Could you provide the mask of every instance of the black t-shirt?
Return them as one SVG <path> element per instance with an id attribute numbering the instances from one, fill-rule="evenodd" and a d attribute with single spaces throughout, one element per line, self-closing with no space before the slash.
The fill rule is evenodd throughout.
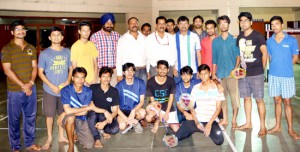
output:
<path id="1" fill-rule="evenodd" d="M 168 107 L 168 103 L 170 95 L 171 94 L 173 94 L 174 95 L 176 91 L 176 85 L 174 79 L 168 76 L 167 75 L 167 79 L 165 83 L 161 85 L 156 82 L 155 77 L 155 76 L 151 78 L 147 81 L 147 88 L 146 95 L 151 97 L 152 95 L 154 98 L 154 100 L 160 102 L 162 105 L 162 110 L 165 111 L 166 111 L 167 107 Z M 175 111 L 173 104 L 170 111 Z"/>
<path id="2" fill-rule="evenodd" d="M 259 75 L 264 73 L 262 62 L 262 54 L 260 48 L 262 45 L 266 45 L 266 43 L 265 39 L 262 34 L 254 30 L 253 30 L 251 34 L 247 36 L 244 36 L 244 32 L 240 32 L 240 33 L 237 38 L 237 44 L 236 44 L 239 48 L 241 52 L 243 52 L 244 55 L 243 55 L 246 62 L 247 68 L 247 75 L 245 76 L 254 76 Z"/>
<path id="3" fill-rule="evenodd" d="M 107 92 L 105 92 L 101 89 L 100 84 L 94 84 L 90 86 L 90 89 L 93 91 L 92 100 L 94 103 L 96 107 L 107 110 L 108 111 L 111 113 L 112 113 L 111 108 L 113 106 L 119 105 L 119 93 L 117 89 L 111 86 L 109 88 Z"/>

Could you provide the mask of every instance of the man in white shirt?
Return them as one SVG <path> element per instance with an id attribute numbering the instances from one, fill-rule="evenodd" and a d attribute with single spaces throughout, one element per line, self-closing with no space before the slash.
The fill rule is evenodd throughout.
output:
<path id="1" fill-rule="evenodd" d="M 147 60 L 147 67 L 148 79 L 156 75 L 157 75 L 156 69 L 157 69 L 156 65 L 158 60 L 166 60 L 169 64 L 170 65 L 169 69 L 168 76 L 173 77 L 173 73 L 176 72 L 174 68 L 176 64 L 177 55 L 176 54 L 176 48 L 174 36 L 166 32 L 165 33 L 166 25 L 166 20 L 167 20 L 164 16 L 160 16 L 156 18 L 156 31 L 149 35 L 146 39 L 145 47 Z"/>
<path id="2" fill-rule="evenodd" d="M 176 69 L 180 69 L 185 66 L 190 66 L 193 70 L 194 71 L 193 76 L 194 79 L 197 78 L 197 67 L 200 66 L 201 62 L 201 56 L 200 49 L 201 51 L 200 41 L 199 37 L 194 33 L 188 30 L 189 26 L 189 19 L 185 16 L 180 16 L 177 21 L 178 26 L 180 31 L 176 33 L 175 38 L 177 54 L 177 64 L 178 62 Z M 174 75 L 174 78 L 176 83 L 180 81 L 182 79 L 181 78 L 177 71 Z"/>
<path id="3" fill-rule="evenodd" d="M 117 69 L 117 78 L 118 82 L 122 80 L 123 78 L 122 69 L 122 65 L 128 62 L 133 63 L 136 67 L 135 66 L 136 69 L 135 76 L 147 82 L 146 63 L 145 45 L 144 47 L 146 37 L 139 31 L 138 19 L 136 17 L 132 17 L 128 19 L 128 24 L 129 30 L 119 39 L 117 47 L 116 67 Z"/>

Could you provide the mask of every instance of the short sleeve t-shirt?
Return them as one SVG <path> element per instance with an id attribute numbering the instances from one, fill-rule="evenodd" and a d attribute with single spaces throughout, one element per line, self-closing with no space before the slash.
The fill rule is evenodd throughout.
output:
<path id="1" fill-rule="evenodd" d="M 263 35 L 258 32 L 254 30 L 253 30 L 251 34 L 247 36 L 244 36 L 244 32 L 241 32 L 237 38 L 237 44 L 235 44 L 239 47 L 241 56 L 243 56 L 246 63 L 247 69 L 247 75 L 245 76 L 254 76 L 259 75 L 264 73 L 262 61 L 262 53 L 260 49 L 261 45 L 266 45 L 265 37 L 264 39 Z"/>
<path id="2" fill-rule="evenodd" d="M 68 78 L 69 67 L 72 65 L 70 59 L 70 50 L 67 48 L 63 48 L 62 50 L 58 51 L 53 50 L 50 47 L 41 52 L 41 53 L 39 57 L 38 67 L 44 69 L 44 72 L 47 79 L 53 84 L 57 86 L 66 81 Z M 55 96 L 60 96 L 60 92 L 59 94 L 54 93 L 46 83 L 43 83 L 43 89 L 48 93 Z"/>
<path id="3" fill-rule="evenodd" d="M 61 101 L 63 105 L 68 104 L 69 104 L 71 108 L 80 108 L 84 106 L 88 106 L 92 100 L 92 90 L 89 88 L 85 86 L 83 86 L 82 91 L 83 92 L 79 93 L 75 92 L 75 89 L 73 84 L 71 84 L 69 85 L 64 87 L 61 91 Z M 77 119 L 85 120 L 88 118 L 85 116 L 76 116 Z"/>
<path id="4" fill-rule="evenodd" d="M 297 40 L 293 37 L 285 33 L 285 36 L 280 43 L 277 43 L 275 39 L 275 34 L 273 34 L 271 38 L 267 40 L 267 45 L 269 56 L 271 57 L 270 64 L 269 74 L 273 76 L 282 77 L 294 77 L 293 60 L 292 62 L 293 55 L 298 55 L 299 53 L 299 48 Z"/>
<path id="5" fill-rule="evenodd" d="M 224 95 L 223 93 L 219 93 L 219 92 L 216 85 L 212 82 L 211 81 L 210 87 L 206 92 L 204 89 L 202 83 L 195 85 L 193 89 L 192 88 L 191 96 L 192 100 L 194 100 L 196 104 L 196 109 L 195 109 L 197 120 L 201 122 L 209 122 L 216 110 L 216 105 L 217 101 L 221 101 L 225 100 Z"/>
<path id="6" fill-rule="evenodd" d="M 111 86 L 109 88 L 105 93 L 101 88 L 100 84 L 94 84 L 90 86 L 90 87 L 93 92 L 92 100 L 94 103 L 96 107 L 107 110 L 108 112 L 112 113 L 111 107 L 119 105 L 119 99 L 120 101 L 118 90 L 115 88 Z"/>
<path id="7" fill-rule="evenodd" d="M 175 101 L 178 102 L 179 102 L 179 100 L 180 96 L 184 93 L 191 94 L 191 92 L 193 88 L 195 85 L 200 83 L 201 81 L 201 79 L 191 79 L 190 82 L 190 87 L 186 88 L 184 85 L 184 81 L 183 83 L 182 81 L 176 84 L 176 88 Z"/>
<path id="8" fill-rule="evenodd" d="M 132 85 L 129 85 L 127 84 L 125 79 L 124 79 L 118 83 L 117 84 L 115 87 L 117 88 L 119 92 L 120 102 L 120 109 L 123 110 L 131 110 L 137 106 L 140 102 L 140 97 L 141 95 L 145 95 L 146 90 L 146 86 L 144 81 L 141 79 L 134 77 L 134 80 Z"/>
<path id="9" fill-rule="evenodd" d="M 154 97 L 154 100 L 160 102 L 162 105 L 162 110 L 165 111 L 167 110 L 170 94 L 172 94 L 174 95 L 176 91 L 176 85 L 174 79 L 168 76 L 167 75 L 167 79 L 165 83 L 161 85 L 156 82 L 155 78 L 157 76 L 150 78 L 147 83 L 147 90 L 146 95 L 152 97 L 150 96 Z M 170 111 L 175 111 L 174 107 L 172 106 Z"/>
<path id="10" fill-rule="evenodd" d="M 78 67 L 84 67 L 87 71 L 88 75 L 87 73 L 86 81 L 89 83 L 94 79 L 95 73 L 94 66 L 94 62 L 93 62 L 98 56 L 98 52 L 94 43 L 90 41 L 89 40 L 86 44 L 78 40 L 72 45 L 71 50 L 71 61 L 76 61 Z M 95 66 L 97 66 L 96 64 Z"/>

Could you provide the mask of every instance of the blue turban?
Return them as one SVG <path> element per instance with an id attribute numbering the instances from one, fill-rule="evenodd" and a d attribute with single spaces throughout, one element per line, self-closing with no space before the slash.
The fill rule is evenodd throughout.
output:
<path id="1" fill-rule="evenodd" d="M 111 20 L 113 24 L 115 23 L 115 19 L 113 14 L 111 13 L 107 13 L 103 15 L 102 15 L 100 19 L 100 24 L 103 25 L 109 20 Z"/>

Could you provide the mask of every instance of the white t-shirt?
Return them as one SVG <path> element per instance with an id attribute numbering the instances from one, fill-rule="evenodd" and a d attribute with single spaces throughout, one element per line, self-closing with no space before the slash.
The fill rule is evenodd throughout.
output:
<path id="1" fill-rule="evenodd" d="M 209 122 L 216 110 L 216 105 L 217 101 L 221 101 L 225 100 L 224 95 L 223 93 L 219 93 L 217 86 L 212 82 L 209 89 L 205 93 L 202 83 L 195 85 L 192 90 L 191 95 L 192 100 L 194 100 L 196 104 L 196 108 L 195 109 L 197 120 L 200 122 Z"/>

